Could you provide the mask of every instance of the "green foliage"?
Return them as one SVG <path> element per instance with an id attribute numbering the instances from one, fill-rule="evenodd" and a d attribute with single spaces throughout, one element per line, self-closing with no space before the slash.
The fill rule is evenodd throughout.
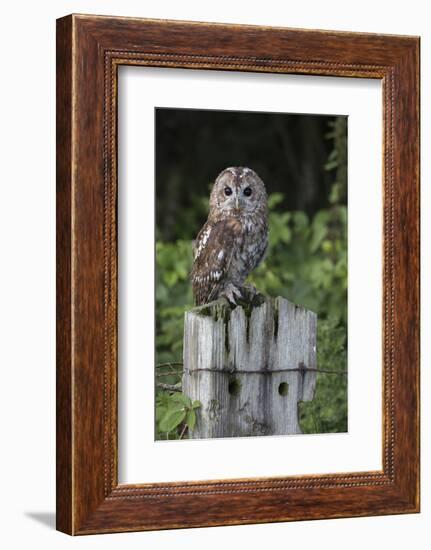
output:
<path id="1" fill-rule="evenodd" d="M 274 296 L 278 295 L 318 313 L 318 369 L 345 371 L 347 366 L 347 208 L 345 203 L 347 195 L 347 123 L 345 117 L 335 118 L 327 138 L 333 140 L 334 148 L 324 169 L 334 175 L 334 181 L 325 206 L 310 215 L 303 211 L 285 211 L 285 194 L 278 192 L 269 195 L 269 245 L 265 260 L 248 278 L 262 293 Z M 183 330 L 184 312 L 193 306 L 189 275 L 192 263 L 191 240 L 194 234 L 171 243 L 158 239 L 156 246 L 156 351 L 157 363 L 163 365 L 157 369 L 156 381 L 162 379 L 165 384 L 181 385 L 181 366 L 171 367 L 182 360 Z M 305 433 L 342 432 L 347 430 L 347 375 L 322 373 L 318 375 L 315 398 L 312 402 L 300 404 L 300 426 Z M 159 390 L 156 401 L 157 438 L 183 438 L 195 424 L 195 408 L 182 394 Z M 201 197 L 195 201 L 201 214 L 204 202 Z M 190 215 L 192 231 L 195 218 Z"/>
<path id="2" fill-rule="evenodd" d="M 346 299 L 347 287 L 347 215 L 346 206 L 335 205 L 328 209 L 318 211 L 311 220 L 302 212 L 291 213 L 272 211 L 269 217 L 270 236 L 269 247 L 265 260 L 250 277 L 250 281 L 262 292 L 271 295 L 280 295 L 317 313 L 320 319 L 331 317 L 342 323 L 347 321 Z"/>
<path id="3" fill-rule="evenodd" d="M 347 376 L 345 372 L 347 364 L 346 349 L 346 330 L 344 326 L 339 324 L 336 319 L 328 319 L 318 321 L 317 363 L 320 370 L 329 369 L 343 374 L 335 374 L 321 373 L 317 375 L 317 383 L 314 401 L 300 403 L 299 410 L 301 430 L 305 433 L 347 432 Z"/>
<path id="4" fill-rule="evenodd" d="M 333 139 L 334 143 L 334 148 L 330 154 L 327 162 L 323 168 L 327 171 L 335 171 L 335 181 L 332 186 L 329 197 L 329 203 L 336 204 L 342 202 L 346 202 L 347 196 L 347 119 L 344 117 L 337 117 L 329 123 L 331 130 L 326 135 L 327 138 Z"/>
<path id="5" fill-rule="evenodd" d="M 157 363 L 168 363 L 182 360 L 183 321 L 185 311 L 191 307 L 193 302 L 191 287 L 188 276 L 191 268 L 192 258 L 191 241 L 180 240 L 174 243 L 158 241 L 156 245 L 156 343 Z"/>
<path id="6" fill-rule="evenodd" d="M 200 407 L 201 403 L 197 401 L 192 402 L 190 398 L 181 393 L 165 391 L 159 391 L 156 396 L 156 433 L 157 439 L 181 439 L 186 435 L 186 431 L 193 431 L 196 423 L 196 409 Z"/>

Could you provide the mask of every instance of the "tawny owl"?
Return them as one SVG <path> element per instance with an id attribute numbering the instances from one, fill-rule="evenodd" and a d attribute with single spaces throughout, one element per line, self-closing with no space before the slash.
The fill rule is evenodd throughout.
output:
<path id="1" fill-rule="evenodd" d="M 244 287 L 244 282 L 248 275 L 261 262 L 267 247 L 268 238 L 267 211 L 267 196 L 264 183 L 254 171 L 246 167 L 231 167 L 225 169 L 218 175 L 210 195 L 208 218 L 193 244 L 194 261 L 191 276 L 194 297 L 196 305 L 201 305 L 225 296 L 231 303 L 236 304 L 235 300 L 245 296 L 240 293 Z"/>

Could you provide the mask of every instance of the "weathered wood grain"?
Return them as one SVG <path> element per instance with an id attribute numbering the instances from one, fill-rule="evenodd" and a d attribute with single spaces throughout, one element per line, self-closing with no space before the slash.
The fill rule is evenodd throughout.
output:
<path id="1" fill-rule="evenodd" d="M 277 28 L 72 15 L 58 21 L 57 110 L 57 246 L 57 507 L 58 529 L 71 534 L 200 526 L 414 512 L 419 510 L 419 39 L 415 37 L 300 30 Z M 116 233 L 117 157 L 116 105 L 117 71 L 119 64 L 183 68 L 377 78 L 383 81 L 384 127 L 384 163 L 383 186 L 384 203 L 383 328 L 383 467 L 381 471 L 271 478 L 149 483 L 137 485 L 117 485 L 117 237 Z"/>
<path id="2" fill-rule="evenodd" d="M 296 434 L 301 432 L 298 420 L 298 403 L 313 399 L 316 377 L 316 315 L 312 312 L 299 307 L 280 297 L 274 298 L 259 296 L 250 304 L 233 308 L 223 299 L 185 313 L 184 334 L 184 359 L 183 392 L 193 400 L 199 400 L 202 405 L 197 411 L 197 421 L 195 429 L 190 434 L 190 438 L 206 438 Z"/>

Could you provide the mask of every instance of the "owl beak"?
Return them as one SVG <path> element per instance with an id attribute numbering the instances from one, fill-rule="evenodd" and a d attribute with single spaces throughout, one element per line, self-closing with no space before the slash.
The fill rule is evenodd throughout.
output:
<path id="1" fill-rule="evenodd" d="M 236 210 L 239 210 L 239 199 L 237 194 L 235 197 L 235 206 Z"/>

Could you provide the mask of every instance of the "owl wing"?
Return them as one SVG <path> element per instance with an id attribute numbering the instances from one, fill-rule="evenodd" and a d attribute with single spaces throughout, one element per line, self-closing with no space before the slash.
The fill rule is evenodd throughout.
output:
<path id="1" fill-rule="evenodd" d="M 201 305 L 207 303 L 216 298 L 217 292 L 227 273 L 235 250 L 240 245 L 241 239 L 242 226 L 238 220 L 234 219 L 225 219 L 212 224 L 208 222 L 204 225 L 193 244 L 194 260 L 191 276 L 192 284 L 196 305 Z"/>
<path id="2" fill-rule="evenodd" d="M 263 260 L 265 258 L 268 248 L 268 243 L 267 228 L 265 224 L 262 238 L 257 241 L 254 253 L 251 257 L 248 267 L 250 271 L 254 270 Z"/>

